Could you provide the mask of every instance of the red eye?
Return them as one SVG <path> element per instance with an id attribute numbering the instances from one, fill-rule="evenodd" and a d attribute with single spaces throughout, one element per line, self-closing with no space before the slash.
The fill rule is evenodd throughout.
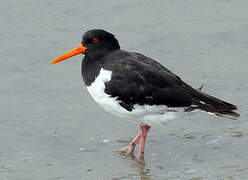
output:
<path id="1" fill-rule="evenodd" d="M 93 43 L 95 43 L 99 42 L 99 39 L 96 37 L 95 36 L 92 40 Z"/>

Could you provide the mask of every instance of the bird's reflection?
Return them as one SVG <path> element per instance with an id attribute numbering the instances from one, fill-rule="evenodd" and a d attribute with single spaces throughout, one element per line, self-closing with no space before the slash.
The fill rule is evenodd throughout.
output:
<path id="1" fill-rule="evenodd" d="M 141 157 L 137 158 L 134 154 L 120 153 L 120 154 L 124 159 L 131 160 L 137 168 L 138 174 L 139 172 L 140 178 L 142 180 L 150 180 L 151 178 L 150 170 L 147 168 L 146 167 L 146 166 L 145 162 L 144 157 Z"/>

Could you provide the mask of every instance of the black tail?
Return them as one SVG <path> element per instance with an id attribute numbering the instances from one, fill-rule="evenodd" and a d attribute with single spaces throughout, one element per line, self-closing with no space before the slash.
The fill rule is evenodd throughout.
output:
<path id="1" fill-rule="evenodd" d="M 192 98 L 192 105 L 194 105 L 186 110 L 187 111 L 191 111 L 195 109 L 200 109 L 208 112 L 213 113 L 219 116 L 225 115 L 230 116 L 234 118 L 241 116 L 237 113 L 233 111 L 237 110 L 237 106 L 234 105 L 209 95 L 199 90 L 191 89 L 190 92 L 190 94 Z"/>

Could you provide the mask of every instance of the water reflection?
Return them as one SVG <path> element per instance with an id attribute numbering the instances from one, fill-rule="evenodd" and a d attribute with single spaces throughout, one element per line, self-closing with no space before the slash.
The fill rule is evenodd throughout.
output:
<path id="1" fill-rule="evenodd" d="M 124 158 L 122 159 L 128 160 L 132 162 L 132 166 L 135 166 L 140 177 L 140 180 L 151 180 L 152 174 L 151 176 L 150 171 L 147 167 L 146 169 L 146 165 L 145 162 L 144 157 L 138 158 L 133 154 L 120 153 L 120 155 Z M 129 174 L 125 177 L 114 178 L 111 180 L 117 180 L 125 178 L 130 178 L 138 175 L 136 174 Z"/>

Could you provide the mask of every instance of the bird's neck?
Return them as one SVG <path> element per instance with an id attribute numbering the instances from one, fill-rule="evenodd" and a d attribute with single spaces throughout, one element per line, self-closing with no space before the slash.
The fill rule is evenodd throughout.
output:
<path id="1" fill-rule="evenodd" d="M 99 74 L 102 67 L 102 65 L 101 61 L 97 60 L 92 60 L 89 56 L 85 56 L 83 59 L 82 63 L 81 72 L 83 79 L 86 85 L 86 86 L 90 86 L 91 84 Z"/>
<path id="2" fill-rule="evenodd" d="M 101 69 L 107 69 L 111 67 L 114 63 L 115 58 L 113 58 L 114 57 L 116 57 L 120 51 L 119 49 L 111 51 L 110 52 L 101 57 L 97 59 L 92 59 L 90 56 L 86 55 L 85 56 L 83 59 L 82 64 L 81 71 L 83 79 L 86 85 L 86 86 L 90 86 L 93 81 L 94 83 L 95 78 L 99 75 Z M 110 61 L 109 59 L 110 59 L 112 60 Z M 108 57 L 113 57 L 111 58 Z"/>

